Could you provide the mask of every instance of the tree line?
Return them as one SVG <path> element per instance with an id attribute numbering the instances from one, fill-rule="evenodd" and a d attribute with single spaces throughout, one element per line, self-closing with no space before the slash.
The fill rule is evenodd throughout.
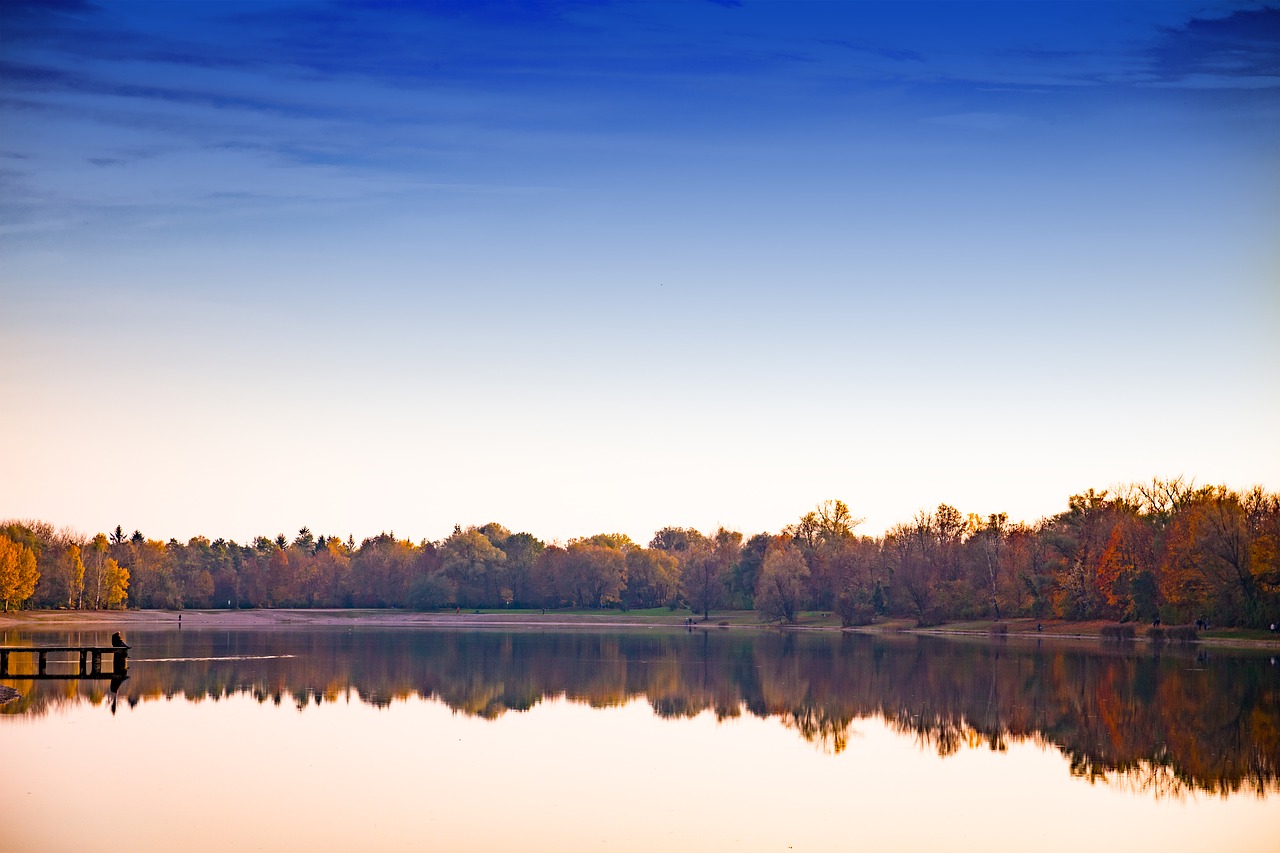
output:
<path id="1" fill-rule="evenodd" d="M 946 621 L 1019 617 L 1187 622 L 1202 619 L 1221 625 L 1264 626 L 1280 620 L 1280 496 L 1257 487 L 1242 492 L 1223 486 L 1199 487 L 1176 477 L 1070 496 L 1065 510 L 1035 523 L 1010 522 L 1005 512 L 981 516 L 944 504 L 893 526 L 881 536 L 858 535 L 859 520 L 842 500 L 826 501 L 777 533 L 750 535 L 722 528 L 709 535 L 688 527 L 664 527 L 644 546 L 623 534 L 605 533 L 553 544 L 495 523 L 456 529 L 444 540 L 413 542 L 386 532 L 359 542 L 300 529 L 296 536 L 259 537 L 247 544 L 196 537 L 185 543 L 156 540 L 120 528 L 90 538 L 37 520 L 0 522 L 0 599 L 9 607 L 120 608 L 303 607 L 416 608 L 688 608 L 706 618 L 717 609 L 754 610 L 766 622 L 794 622 L 802 611 L 835 611 L 845 625 L 866 624 L 883 617 L 909 617 L 926 626 Z"/>

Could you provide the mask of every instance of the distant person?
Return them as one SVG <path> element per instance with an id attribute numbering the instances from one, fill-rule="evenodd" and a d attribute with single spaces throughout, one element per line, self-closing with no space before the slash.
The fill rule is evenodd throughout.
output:
<path id="1" fill-rule="evenodd" d="M 111 642 L 112 647 L 126 649 L 131 647 L 125 643 L 119 631 L 112 633 Z"/>

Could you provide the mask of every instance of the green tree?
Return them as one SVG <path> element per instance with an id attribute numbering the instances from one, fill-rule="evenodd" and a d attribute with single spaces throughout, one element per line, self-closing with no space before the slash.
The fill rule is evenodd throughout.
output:
<path id="1" fill-rule="evenodd" d="M 457 529 L 439 547 L 442 570 L 451 583 L 455 585 L 458 604 L 462 606 L 476 606 L 499 603 L 499 591 L 503 586 L 501 572 L 506 557 L 505 553 L 494 545 L 490 539 L 477 528 L 472 527 L 465 530 Z"/>
<path id="2" fill-rule="evenodd" d="M 441 572 L 420 574 L 411 581 L 408 590 L 408 606 L 417 610 L 429 610 L 442 607 L 456 600 L 456 586 Z"/>
<path id="3" fill-rule="evenodd" d="M 513 533 L 505 538 L 500 548 L 506 556 L 506 575 L 510 590 L 511 603 L 518 605 L 529 604 L 538 599 L 538 586 L 536 574 L 539 556 L 547 546 L 528 532 Z"/>
<path id="4" fill-rule="evenodd" d="M 733 608 L 750 610 L 754 608 L 754 595 L 761 566 L 773 537 L 766 533 L 760 533 L 752 536 L 745 541 L 733 566 L 728 580 L 730 604 Z"/>
<path id="5" fill-rule="evenodd" d="M 694 528 L 668 527 L 656 532 L 648 547 L 662 550 L 676 555 L 678 559 L 684 554 L 701 545 L 707 544 L 707 538 Z"/>

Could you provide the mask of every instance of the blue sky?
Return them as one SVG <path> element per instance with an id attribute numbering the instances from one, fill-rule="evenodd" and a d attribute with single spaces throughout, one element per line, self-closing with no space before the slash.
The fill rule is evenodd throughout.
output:
<path id="1" fill-rule="evenodd" d="M 454 525 L 496 521 L 552 539 L 617 529 L 643 540 L 665 524 L 775 531 L 824 498 L 846 499 L 873 533 L 939 502 L 1031 520 L 1062 508 L 1072 492 L 1156 475 L 1277 488 L 1280 471 L 1273 426 L 1280 421 L 1280 6 L 1254 3 L 324 3 L 65 3 L 6 3 L 0 18 L 0 440 L 6 449 L 0 516 L 37 517 L 90 532 L 120 524 L 155 537 L 250 536 L 311 526 L 316 532 L 443 537 Z"/>

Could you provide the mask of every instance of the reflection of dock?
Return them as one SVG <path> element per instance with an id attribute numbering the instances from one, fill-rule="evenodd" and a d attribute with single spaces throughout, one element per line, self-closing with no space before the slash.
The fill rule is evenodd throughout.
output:
<path id="1" fill-rule="evenodd" d="M 0 646 L 0 678 L 36 680 L 95 679 L 123 679 L 127 677 L 127 647 L 109 646 Z M 49 655 L 56 653 L 78 653 L 78 672 L 65 674 L 48 674 Z M 22 654 L 35 655 L 37 659 L 37 674 L 10 673 L 10 657 Z M 103 673 L 102 662 L 104 655 L 112 657 L 112 670 Z"/>

